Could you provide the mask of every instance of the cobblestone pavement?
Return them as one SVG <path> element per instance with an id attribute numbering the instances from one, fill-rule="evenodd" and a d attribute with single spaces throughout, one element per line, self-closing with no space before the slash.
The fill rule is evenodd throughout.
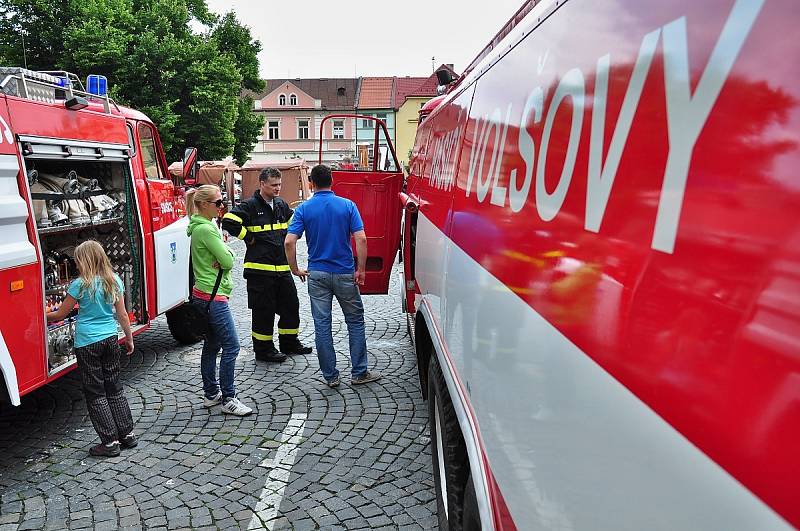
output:
<path id="1" fill-rule="evenodd" d="M 0 406 L 0 531 L 35 529 L 326 529 L 431 529 L 436 527 L 434 490 L 430 467 L 426 404 L 421 401 L 413 351 L 399 307 L 399 277 L 395 274 L 390 296 L 365 296 L 370 365 L 385 376 L 379 382 L 357 387 L 350 386 L 346 330 L 341 312 L 334 313 L 334 333 L 343 385 L 331 390 L 322 381 L 315 355 L 293 357 L 281 364 L 256 364 L 252 357 L 249 320 L 239 258 L 234 275 L 239 280 L 231 302 L 243 346 L 236 367 L 236 383 L 240 398 L 255 409 L 253 416 L 242 418 L 223 415 L 218 407 L 208 410 L 202 406 L 198 346 L 184 347 L 172 340 L 163 317 L 136 339 L 136 351 L 123 368 L 123 378 L 141 444 L 110 460 L 88 457 L 87 450 L 98 440 L 89 421 L 76 372 L 23 398 L 22 407 Z M 297 284 L 301 303 L 301 340 L 313 346 L 313 328 L 305 286 Z M 237 241 L 231 246 L 241 255 L 244 251 Z"/>

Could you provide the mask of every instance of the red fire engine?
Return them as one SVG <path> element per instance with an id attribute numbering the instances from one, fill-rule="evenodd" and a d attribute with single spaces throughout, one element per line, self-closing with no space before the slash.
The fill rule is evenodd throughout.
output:
<path id="1" fill-rule="evenodd" d="M 405 207 L 403 239 L 405 306 L 410 310 L 423 393 L 429 402 L 433 462 L 441 529 L 779 529 L 800 525 L 800 189 L 800 40 L 793 38 L 800 16 L 797 0 L 721 0 L 661 2 L 650 0 L 542 0 L 526 2 L 444 95 L 427 108 L 417 135 L 402 203 Z"/>
<path id="2" fill-rule="evenodd" d="M 155 317 L 166 312 L 174 334 L 180 341 L 196 341 L 181 325 L 181 303 L 187 298 L 189 285 L 188 248 L 181 183 L 171 181 L 156 128 L 143 113 L 116 105 L 108 96 L 105 77 L 89 76 L 86 91 L 77 76 L 64 72 L 36 72 L 19 68 L 0 68 L 0 303 L 0 396 L 19 406 L 21 396 L 69 372 L 75 365 L 72 344 L 75 317 L 47 326 L 44 308 L 61 302 L 70 281 L 77 276 L 72 254 L 77 243 L 90 238 L 100 241 L 125 285 L 125 301 L 135 333 L 142 332 Z M 189 149 L 185 167 L 195 168 L 196 150 Z"/>

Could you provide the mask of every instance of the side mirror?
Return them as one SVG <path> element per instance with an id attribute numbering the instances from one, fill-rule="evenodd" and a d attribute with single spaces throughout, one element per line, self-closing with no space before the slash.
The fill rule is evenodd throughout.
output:
<path id="1" fill-rule="evenodd" d="M 436 72 L 437 80 L 439 86 L 445 86 L 449 84 L 457 79 L 450 70 L 445 69 L 441 69 Z"/>
<path id="2" fill-rule="evenodd" d="M 195 186 L 197 182 L 197 177 L 199 169 L 198 154 L 197 148 L 190 147 L 185 149 L 183 160 L 183 180 L 186 185 L 191 186 Z"/>

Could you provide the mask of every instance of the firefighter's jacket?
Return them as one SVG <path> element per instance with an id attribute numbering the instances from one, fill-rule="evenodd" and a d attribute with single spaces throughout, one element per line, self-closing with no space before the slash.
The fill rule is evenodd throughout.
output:
<path id="1" fill-rule="evenodd" d="M 261 196 L 257 189 L 253 196 L 235 207 L 223 216 L 222 228 L 232 235 L 246 242 L 247 246 L 244 264 L 244 278 L 251 278 L 263 275 L 273 276 L 278 275 L 290 275 L 290 270 L 284 248 L 284 241 L 293 211 L 285 201 L 279 197 L 274 198 L 274 210 Z"/>

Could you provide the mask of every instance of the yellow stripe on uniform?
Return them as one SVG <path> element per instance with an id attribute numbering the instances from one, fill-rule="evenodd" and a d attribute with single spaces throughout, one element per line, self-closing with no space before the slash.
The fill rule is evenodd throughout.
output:
<path id="1" fill-rule="evenodd" d="M 237 235 L 238 239 L 243 240 L 245 237 L 247 233 L 247 231 L 243 226 L 238 236 Z"/>
<path id="2" fill-rule="evenodd" d="M 280 223 L 261 225 L 246 226 L 246 230 L 253 232 L 262 232 L 274 230 L 288 229 L 288 223 L 284 222 L 285 223 Z"/>
<path id="3" fill-rule="evenodd" d="M 261 232 L 271 230 L 271 225 L 255 225 L 253 226 L 247 226 L 246 229 L 251 232 Z"/>
<path id="4" fill-rule="evenodd" d="M 290 334 L 297 335 L 299 332 L 299 328 L 291 329 L 284 329 L 278 328 L 278 331 L 279 335 L 283 335 Z"/>
<path id="5" fill-rule="evenodd" d="M 252 331 L 251 333 L 253 338 L 256 339 L 264 341 L 272 341 L 274 336 L 270 335 L 266 335 L 262 334 Z"/>
<path id="6" fill-rule="evenodd" d="M 241 224 L 243 223 L 243 219 L 239 217 L 234 214 L 230 213 L 226 213 L 223 217 L 223 219 L 230 219 L 236 221 Z"/>
<path id="7" fill-rule="evenodd" d="M 251 269 L 267 271 L 290 271 L 289 265 L 277 265 L 255 263 L 249 262 L 245 262 L 243 266 L 246 269 Z"/>

